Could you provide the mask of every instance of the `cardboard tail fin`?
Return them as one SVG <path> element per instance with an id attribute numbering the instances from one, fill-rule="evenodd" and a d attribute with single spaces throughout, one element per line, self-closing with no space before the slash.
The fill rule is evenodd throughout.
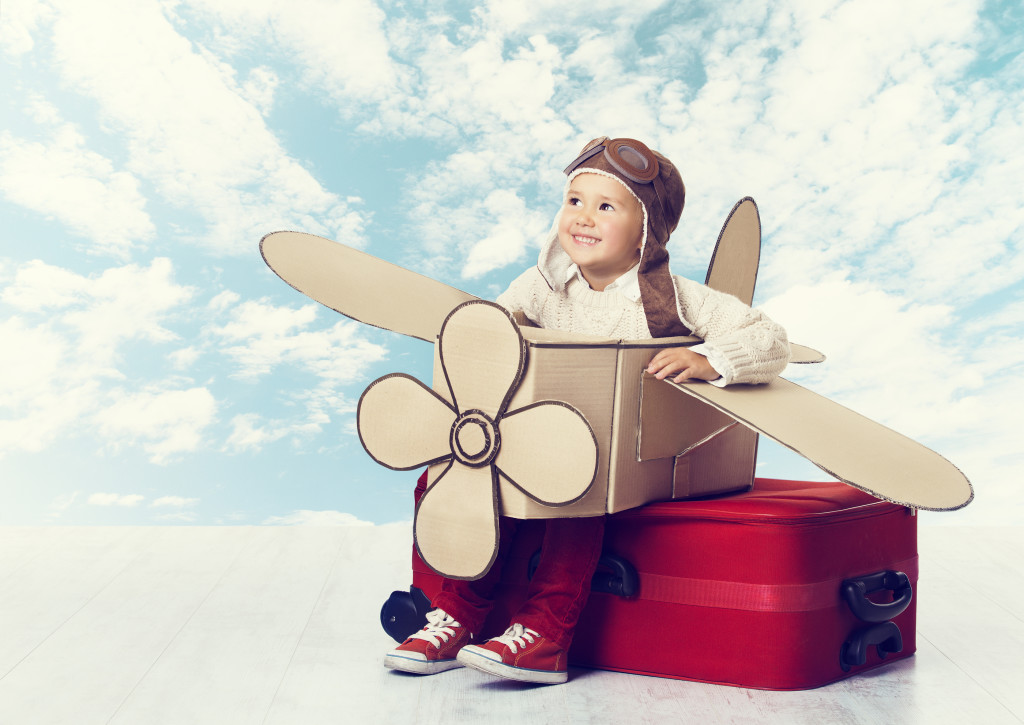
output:
<path id="1" fill-rule="evenodd" d="M 758 269 L 761 244 L 761 226 L 756 202 L 750 197 L 745 197 L 736 203 L 726 219 L 717 241 L 704 283 L 713 289 L 734 295 L 748 305 L 752 304 Z"/>

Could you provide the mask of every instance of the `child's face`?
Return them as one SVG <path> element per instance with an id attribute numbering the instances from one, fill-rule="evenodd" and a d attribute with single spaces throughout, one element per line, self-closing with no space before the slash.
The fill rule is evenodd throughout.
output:
<path id="1" fill-rule="evenodd" d="M 640 204 L 624 186 L 613 179 L 594 173 L 581 173 L 571 181 L 559 224 L 558 233 L 561 246 L 579 268 L 592 288 L 600 292 L 639 261 L 642 236 L 643 213 Z"/>

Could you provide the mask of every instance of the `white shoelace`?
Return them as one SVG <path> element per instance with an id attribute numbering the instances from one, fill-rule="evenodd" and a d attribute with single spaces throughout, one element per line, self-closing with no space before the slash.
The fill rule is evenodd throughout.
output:
<path id="1" fill-rule="evenodd" d="M 490 640 L 502 643 L 510 648 L 512 654 L 516 654 L 519 647 L 525 648 L 527 642 L 532 644 L 539 635 L 536 631 L 529 629 L 518 623 L 515 623 L 507 629 L 505 633 Z"/>
<path id="2" fill-rule="evenodd" d="M 428 641 L 435 647 L 439 647 L 442 642 L 447 642 L 455 633 L 455 629 L 461 626 L 456 620 L 441 609 L 436 609 L 427 613 L 428 624 L 421 630 L 411 635 L 409 639 L 419 639 Z"/>

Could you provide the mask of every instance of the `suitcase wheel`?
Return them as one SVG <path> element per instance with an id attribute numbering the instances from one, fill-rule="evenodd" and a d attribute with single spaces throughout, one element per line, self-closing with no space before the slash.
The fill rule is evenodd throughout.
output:
<path id="1" fill-rule="evenodd" d="M 386 633 L 400 643 L 427 624 L 426 614 L 431 608 L 430 601 L 419 587 L 411 586 L 409 592 L 399 591 L 393 591 L 382 607 L 380 615 L 381 624 Z"/>
<path id="2" fill-rule="evenodd" d="M 598 566 L 591 583 L 591 591 L 611 594 L 622 597 L 630 597 L 635 595 L 638 589 L 638 575 L 635 568 L 628 560 L 614 553 L 604 552 L 599 559 Z M 527 578 L 531 581 L 539 564 L 541 551 L 537 550 L 531 557 L 528 566 Z"/>
<path id="3" fill-rule="evenodd" d="M 884 659 L 888 653 L 900 653 L 903 648 L 902 636 L 898 626 L 893 622 L 885 622 L 857 631 L 842 645 L 840 653 L 840 664 L 843 671 L 848 672 L 852 667 L 865 665 L 868 647 L 873 645 L 877 647 L 877 653 L 880 659 Z"/>

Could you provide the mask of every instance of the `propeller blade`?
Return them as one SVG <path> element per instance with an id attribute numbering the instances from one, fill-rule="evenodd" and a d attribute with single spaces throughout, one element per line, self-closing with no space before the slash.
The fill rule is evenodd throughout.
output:
<path id="1" fill-rule="evenodd" d="M 471 468 L 454 461 L 424 493 L 417 508 L 414 526 L 415 541 L 421 557 L 431 568 L 445 576 L 458 579 L 478 579 L 488 571 L 497 553 L 499 532 L 498 528 L 497 495 L 495 477 L 490 466 Z"/>
<path id="2" fill-rule="evenodd" d="M 450 405 L 416 379 L 402 374 L 392 374 L 379 379 L 370 385 L 362 394 L 357 409 L 357 429 L 364 448 L 375 461 L 394 470 L 409 470 L 440 461 L 452 456 L 449 438 L 451 428 L 457 417 Z"/>
<path id="3" fill-rule="evenodd" d="M 566 404 L 552 401 L 543 401 L 523 407 L 504 416 L 500 423 L 502 446 L 495 463 L 501 473 L 514 485 L 536 501 L 549 506 L 567 505 L 580 499 L 588 492 L 596 476 L 598 463 L 597 441 L 588 422 L 576 409 Z M 543 486 L 544 499 L 533 493 Z"/>
<path id="4" fill-rule="evenodd" d="M 480 410 L 493 418 L 504 411 L 521 379 L 526 363 L 526 346 L 523 338 L 508 312 L 495 303 L 479 301 L 459 306 L 444 323 L 438 350 L 442 368 L 459 411 Z"/>

